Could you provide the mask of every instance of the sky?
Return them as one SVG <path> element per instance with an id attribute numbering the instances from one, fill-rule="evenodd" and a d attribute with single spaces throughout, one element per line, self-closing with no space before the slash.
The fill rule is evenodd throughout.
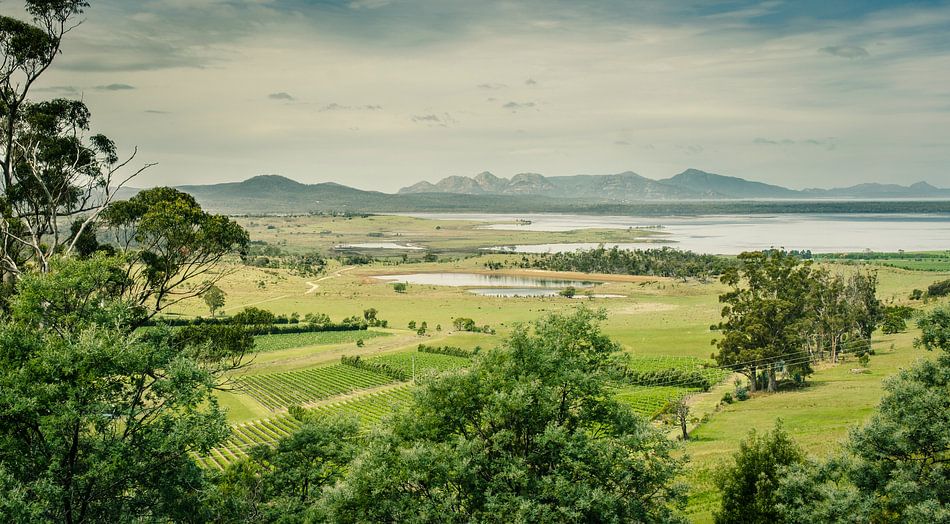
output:
<path id="1" fill-rule="evenodd" d="M 355 187 L 390 192 L 419 181 L 489 171 L 501 177 L 529 171 L 550 176 L 633 172 L 660 180 L 691 167 L 795 188 L 844 186 L 865 182 L 908 184 L 922 180 L 950 188 L 950 3 L 933 1 L 905 2 L 877 0 L 662 1 L 614 0 L 93 0 L 82 24 L 66 37 L 63 52 L 32 94 L 33 98 L 81 97 L 92 110 L 94 131 L 109 135 L 125 153 L 138 147 L 137 163 L 158 162 L 132 183 L 138 187 L 239 181 L 259 174 L 279 174 L 306 183 L 333 181 Z M 18 16 L 20 0 L 0 0 L 0 10 Z"/>

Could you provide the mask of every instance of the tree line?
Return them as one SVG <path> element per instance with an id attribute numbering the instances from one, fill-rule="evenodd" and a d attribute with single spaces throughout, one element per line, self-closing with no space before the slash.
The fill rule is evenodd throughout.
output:
<path id="1" fill-rule="evenodd" d="M 593 273 L 642 275 L 677 278 L 698 278 L 703 279 L 722 274 L 727 268 L 735 266 L 730 259 L 711 255 L 702 255 L 691 252 L 665 247 L 655 249 L 637 250 L 620 249 L 616 246 L 608 249 L 602 245 L 596 249 L 557 253 L 548 253 L 523 257 L 518 265 L 523 268 L 540 269 L 554 271 L 571 271 Z"/>

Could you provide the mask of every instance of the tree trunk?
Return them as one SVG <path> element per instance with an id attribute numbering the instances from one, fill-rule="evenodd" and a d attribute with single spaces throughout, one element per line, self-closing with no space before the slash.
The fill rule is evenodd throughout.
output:
<path id="1" fill-rule="evenodd" d="M 770 364 L 768 368 L 768 392 L 773 393 L 777 390 L 776 372 L 775 369 L 774 364 Z"/>
<path id="2" fill-rule="evenodd" d="M 688 440 L 689 438 L 687 430 L 687 417 L 685 416 L 680 416 L 680 422 L 682 433 L 682 437 L 684 441 Z"/>
<path id="3" fill-rule="evenodd" d="M 757 369 L 752 366 L 750 376 L 750 385 L 749 389 L 750 393 L 755 393 L 757 390 Z"/>

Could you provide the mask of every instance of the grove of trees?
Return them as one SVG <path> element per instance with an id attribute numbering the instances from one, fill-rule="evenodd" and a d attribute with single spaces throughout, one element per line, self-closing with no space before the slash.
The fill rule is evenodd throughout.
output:
<path id="1" fill-rule="evenodd" d="M 726 269 L 720 280 L 733 289 L 719 297 L 723 305 L 722 320 L 716 327 L 721 337 L 713 341 L 719 350 L 714 356 L 719 364 L 746 375 L 753 393 L 762 386 L 771 393 L 777 389 L 779 371 L 801 380 L 812 372 L 812 364 L 824 358 L 836 363 L 842 351 L 862 353 L 870 350 L 871 335 L 883 319 L 884 308 L 876 296 L 877 277 L 872 273 L 855 272 L 845 275 L 814 267 L 810 261 L 805 261 L 779 250 L 739 254 L 737 265 Z"/>

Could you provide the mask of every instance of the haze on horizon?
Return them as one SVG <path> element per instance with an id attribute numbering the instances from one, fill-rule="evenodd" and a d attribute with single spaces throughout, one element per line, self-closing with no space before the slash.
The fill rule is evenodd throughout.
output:
<path id="1" fill-rule="evenodd" d="M 505 177 L 524 171 L 551 176 L 635 171 L 653 179 L 665 178 L 690 167 L 795 188 L 844 186 L 865 182 L 909 184 L 921 180 L 950 188 L 950 6 L 947 2 L 851 1 L 598 1 L 280 0 L 98 0 L 86 12 L 87 21 L 67 38 L 63 52 L 33 97 L 82 97 L 92 110 L 94 130 L 109 135 L 126 151 L 138 145 L 140 161 L 159 162 L 133 185 L 198 184 L 242 180 L 258 174 L 279 174 L 306 183 L 333 181 L 365 189 L 392 191 L 419 181 L 489 171 Z M 7 0 L 0 9 L 15 11 L 20 3 Z"/>

